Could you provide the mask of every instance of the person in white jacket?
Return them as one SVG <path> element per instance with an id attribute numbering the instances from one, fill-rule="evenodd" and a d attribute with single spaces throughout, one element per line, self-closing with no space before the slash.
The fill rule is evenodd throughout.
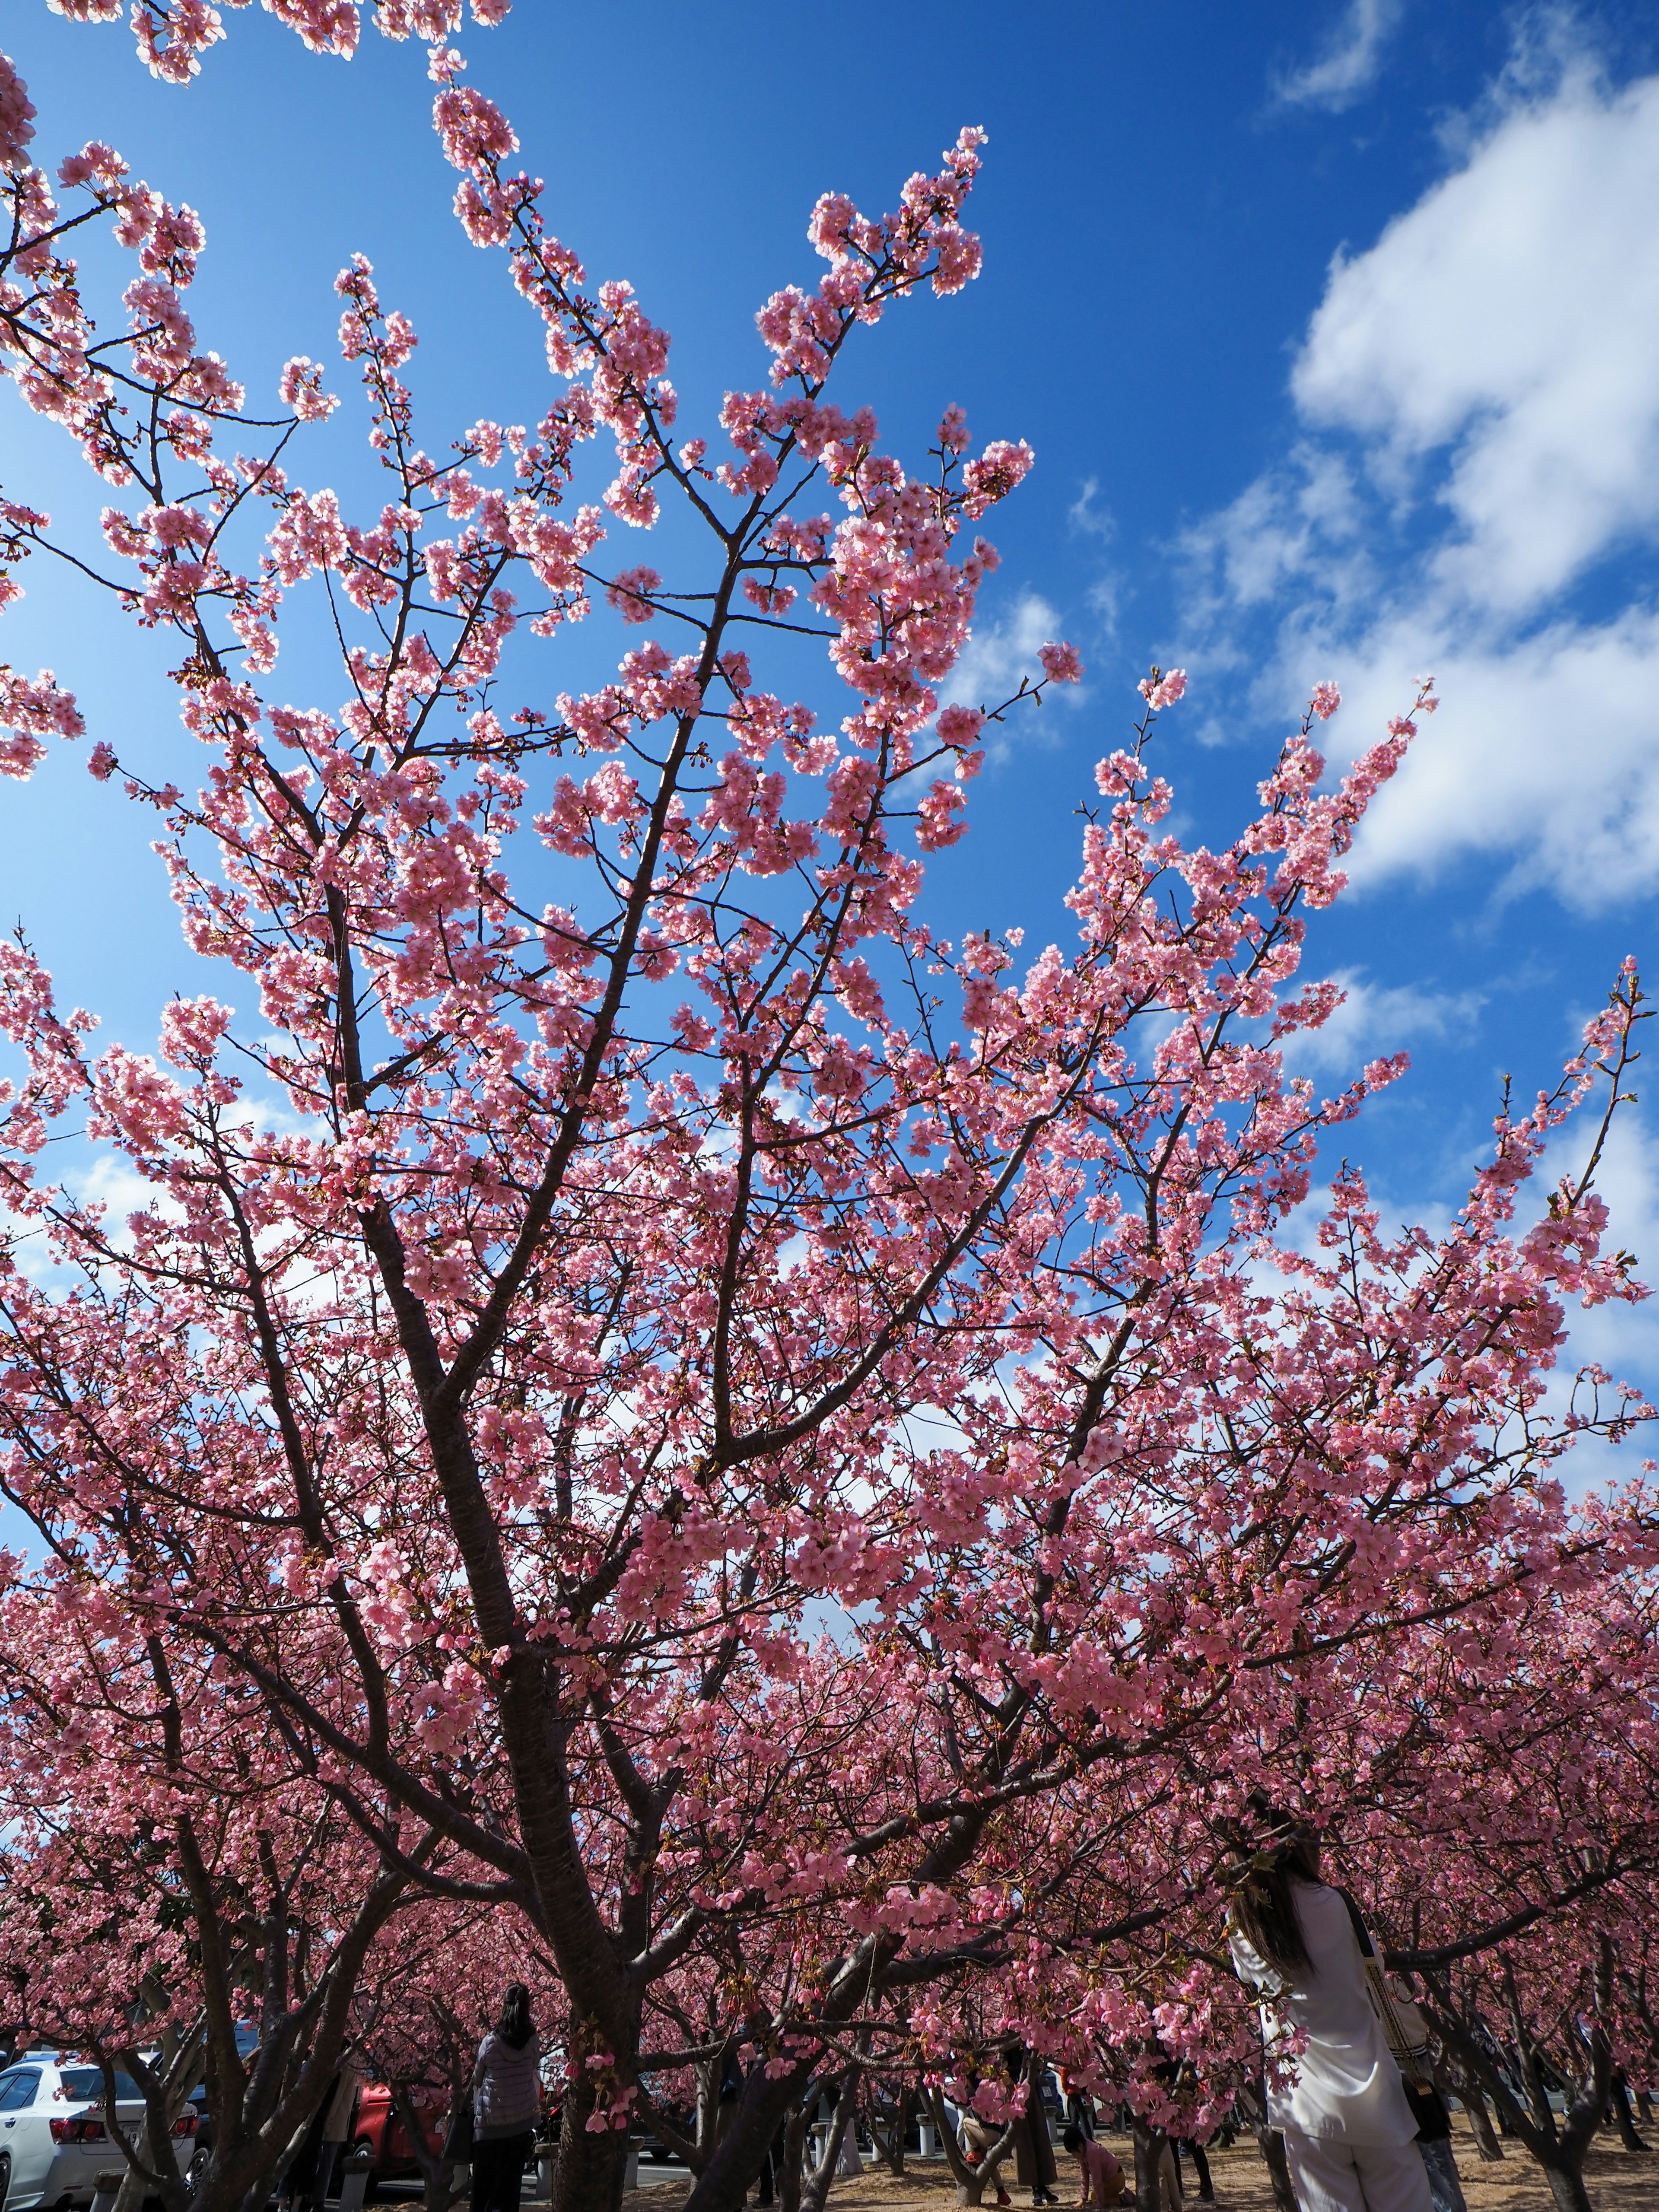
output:
<path id="1" fill-rule="evenodd" d="M 1429 2186 L 1415 2137 L 1418 2128 L 1369 1990 L 1364 1962 L 1344 1897 L 1321 1881 L 1318 1839 L 1305 1832 L 1292 1832 L 1286 1839 L 1254 1855 L 1228 1917 L 1231 1948 L 1237 1972 L 1261 1994 L 1270 2124 L 1281 2130 L 1301 2212 L 1432 2212 Z M 1274 2061 L 1275 2048 L 1300 2032 L 1304 2048 Z"/>

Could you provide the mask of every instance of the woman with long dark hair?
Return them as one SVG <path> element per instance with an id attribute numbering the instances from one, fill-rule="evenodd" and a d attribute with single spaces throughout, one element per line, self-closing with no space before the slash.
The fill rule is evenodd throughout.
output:
<path id="1" fill-rule="evenodd" d="M 1432 2212 L 1429 2189 L 1415 2138 L 1417 2126 L 1371 1997 L 1347 1899 L 1321 1880 L 1319 1839 L 1311 1831 L 1281 1818 L 1273 1820 L 1241 1871 L 1228 1921 L 1232 1958 L 1241 1978 L 1261 1993 L 1269 2124 L 1282 2131 L 1301 2212 Z M 1300 2051 L 1273 2063 L 1274 2046 L 1299 2033 L 1306 2040 Z"/>
<path id="2" fill-rule="evenodd" d="M 540 2047 L 531 2012 L 528 1990 L 516 1981 L 507 1988 L 497 2022 L 481 2044 L 471 2085 L 474 2130 L 471 2197 L 472 2212 L 519 2212 L 523 2172 L 533 2148 L 535 2126 L 541 2112 Z"/>

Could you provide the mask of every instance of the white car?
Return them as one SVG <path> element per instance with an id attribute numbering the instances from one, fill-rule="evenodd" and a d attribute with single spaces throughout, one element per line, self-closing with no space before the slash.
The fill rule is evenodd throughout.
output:
<path id="1" fill-rule="evenodd" d="M 29 2212 L 29 2209 L 90 2206 L 99 2172 L 122 2169 L 125 2161 L 106 2126 L 104 2078 L 99 2066 L 54 2054 L 29 2053 L 0 2071 L 0 2212 Z M 137 2085 L 124 2073 L 115 2075 L 117 2120 L 129 2140 L 143 2142 L 144 2106 Z M 189 2107 L 173 2129 L 175 2154 L 181 2175 L 188 2169 L 198 2118 Z"/>

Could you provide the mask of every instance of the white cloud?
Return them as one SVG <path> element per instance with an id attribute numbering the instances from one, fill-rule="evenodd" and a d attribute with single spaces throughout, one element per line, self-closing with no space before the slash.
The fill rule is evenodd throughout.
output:
<path id="1" fill-rule="evenodd" d="M 1659 1291 L 1659 1144 L 1648 1123 L 1626 1108 L 1615 1117 L 1595 1177 L 1595 1187 L 1607 1205 L 1609 1218 L 1602 1249 L 1632 1251 L 1636 1279 Z M 1597 1361 L 1616 1376 L 1651 1390 L 1659 1385 L 1659 1297 L 1637 1303 L 1611 1302 L 1586 1311 L 1575 1309 L 1569 1313 L 1571 1363 Z M 1587 1105 L 1584 1127 L 1576 1131 L 1571 1158 L 1573 1169 L 1581 1169 L 1591 1140 Z"/>
<path id="2" fill-rule="evenodd" d="M 1075 535 L 1096 538 L 1103 548 L 1113 542 L 1117 532 L 1116 518 L 1110 509 L 1097 505 L 1098 479 L 1091 475 L 1082 482 L 1078 495 L 1067 511 L 1068 526 Z M 1125 579 L 1121 572 L 1109 567 L 1102 570 L 1085 592 L 1086 601 L 1097 620 L 1102 641 L 1109 644 L 1116 642 Z"/>
<path id="3" fill-rule="evenodd" d="M 1116 534 L 1115 518 L 1110 509 L 1096 506 L 1099 479 L 1091 475 L 1081 483 L 1078 495 L 1067 511 L 1068 524 L 1074 532 L 1097 537 L 1109 543 Z"/>
<path id="4" fill-rule="evenodd" d="M 1370 444 L 1372 468 L 1401 472 L 1428 454 L 1449 449 L 1450 467 L 1436 490 L 1455 527 L 1433 561 L 1437 581 L 1470 605 L 1505 616 L 1528 614 L 1614 546 L 1652 534 L 1659 519 L 1659 78 L 1608 98 L 1581 69 L 1541 104 L 1509 113 L 1466 163 L 1390 226 L 1370 252 L 1335 265 L 1293 374 L 1293 392 L 1305 421 L 1357 433 Z"/>
<path id="5" fill-rule="evenodd" d="M 1065 634 L 1056 611 L 1041 595 L 1029 590 L 1023 592 L 1001 622 L 979 623 L 940 695 L 944 701 L 995 709 L 1017 694 L 1023 678 L 1035 683 L 1042 674 L 1037 653 L 1042 643 L 1060 640 Z M 988 758 L 995 763 L 1009 757 L 1016 736 L 1027 744 L 1045 736 L 1038 719 L 1051 709 L 1056 696 L 1070 703 L 1082 696 L 1084 686 L 1052 687 L 1035 709 L 1022 705 L 1002 724 L 988 730 L 985 744 Z"/>
<path id="6" fill-rule="evenodd" d="M 1367 92 L 1379 72 L 1382 49 L 1402 15 L 1401 0 L 1352 0 L 1318 55 L 1304 67 L 1275 79 L 1274 94 L 1279 104 L 1317 107 L 1335 112 L 1351 106 Z"/>
<path id="7" fill-rule="evenodd" d="M 1364 508 L 1347 459 L 1304 441 L 1294 448 L 1285 466 L 1257 477 L 1231 505 L 1187 530 L 1180 544 L 1189 567 L 1194 612 L 1212 618 L 1231 611 L 1270 607 L 1293 590 L 1301 597 L 1310 572 L 1317 567 L 1323 596 L 1348 601 L 1375 586 L 1375 574 L 1363 537 Z"/>
<path id="8" fill-rule="evenodd" d="M 1447 704 L 1422 730 L 1403 772 L 1374 800 L 1347 870 L 1358 889 L 1409 873 L 1429 878 L 1471 852 L 1510 863 L 1500 889 L 1517 892 L 1543 880 L 1565 905 L 1584 912 L 1651 894 L 1659 875 L 1659 614 L 1639 607 L 1598 627 L 1564 622 L 1520 639 L 1468 634 L 1425 604 L 1378 623 L 1352 642 L 1303 656 L 1310 682 L 1340 660 L 1350 739 L 1367 738 L 1406 703 L 1418 662 L 1431 665 Z"/>
<path id="9" fill-rule="evenodd" d="M 1040 645 L 1060 637 L 1059 617 L 1053 607 L 1036 592 L 1022 592 L 1008 615 L 999 622 L 977 623 L 944 690 L 949 700 L 994 708 L 1018 690 L 1022 676 L 1035 678 L 1041 673 L 1037 656 Z"/>
<path id="10" fill-rule="evenodd" d="M 1366 822 L 1350 871 L 1359 884 L 1437 871 L 1471 851 L 1510 860 L 1510 883 L 1543 884 L 1584 910 L 1652 889 L 1659 862 L 1659 618 L 1651 550 L 1659 541 L 1659 77 L 1613 90 L 1557 37 L 1550 82 L 1532 67 L 1510 71 L 1449 173 L 1363 253 L 1337 259 L 1292 373 L 1301 430 L 1285 459 L 1187 536 L 1194 665 L 1258 668 L 1251 703 L 1277 714 L 1297 705 L 1314 680 L 1338 675 L 1349 702 L 1337 732 L 1356 750 L 1408 700 L 1419 670 L 1434 668 L 1445 704 Z"/>
<path id="11" fill-rule="evenodd" d="M 1284 1044 L 1285 1064 L 1291 1072 L 1352 1079 L 1369 1060 L 1401 1049 L 1417 1036 L 1442 1037 L 1468 1028 L 1477 1018 L 1485 999 L 1478 992 L 1439 992 L 1412 986 L 1386 987 L 1368 982 L 1360 970 L 1337 971 L 1333 979 L 1345 989 L 1345 1000 L 1318 1030 L 1293 1034 Z"/>

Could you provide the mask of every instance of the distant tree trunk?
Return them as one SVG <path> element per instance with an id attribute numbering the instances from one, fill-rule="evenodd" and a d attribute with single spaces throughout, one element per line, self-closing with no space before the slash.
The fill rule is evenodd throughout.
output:
<path id="1" fill-rule="evenodd" d="M 423 2202 L 427 2212 L 446 2212 L 465 2192 L 454 2181 L 458 2162 L 444 2160 L 441 2148 L 435 2154 L 428 2146 L 421 2118 L 408 2085 L 396 2081 L 390 2083 L 394 2107 L 408 2136 L 411 2153 L 422 2178 Z"/>
<path id="2" fill-rule="evenodd" d="M 1624 2071 L 1620 2069 L 1614 2072 L 1610 2090 L 1612 2108 L 1622 2147 L 1628 2153 L 1645 2154 L 1649 2148 L 1637 2131 L 1628 2084 Z"/>
<path id="3" fill-rule="evenodd" d="M 1275 2212 L 1300 2212 L 1282 2134 L 1268 2124 L 1264 2085 L 1257 2081 L 1239 2095 L 1238 2105 L 1253 2132 L 1270 2176 Z"/>
<path id="4" fill-rule="evenodd" d="M 870 2112 L 870 2130 L 877 2155 L 894 2176 L 902 2177 L 905 2172 L 908 2125 L 915 2101 L 915 2086 L 907 2080 L 900 2085 L 891 2118 L 885 2132 L 880 2118 L 879 2107 L 872 2091 Z"/>
<path id="5" fill-rule="evenodd" d="M 1462 2017 L 1451 2004 L 1444 1984 L 1431 1987 L 1435 2031 L 1468 2077 L 1478 2076 L 1508 2132 L 1517 2136 L 1545 2172 L 1558 2212 L 1593 2212 L 1583 2179 L 1583 2159 L 1595 2130 L 1606 2112 L 1614 2069 L 1610 2045 L 1600 2021 L 1583 2042 L 1585 2071 L 1575 2083 L 1566 2083 L 1527 2028 L 1512 1970 L 1505 1960 L 1504 1979 L 1514 2036 L 1508 2057 L 1522 2087 L 1519 2097 L 1494 2048 L 1476 2036 L 1480 2023 Z M 1552 2081 L 1562 2090 L 1565 2109 L 1559 2119 L 1548 2099 Z"/>
<path id="6" fill-rule="evenodd" d="M 802 2173 L 808 2106 L 804 2101 L 790 2110 L 784 2124 L 782 2164 L 776 2179 L 780 2212 L 801 2212 Z"/>
<path id="7" fill-rule="evenodd" d="M 823 2212 L 829 2191 L 838 2166 L 842 2142 L 848 2127 L 852 2124 L 860 2081 L 860 2069 L 852 2066 L 843 2077 L 833 2111 L 830 2131 L 820 2160 L 802 2185 L 799 2212 Z"/>
<path id="8" fill-rule="evenodd" d="M 1458 2082 L 1457 2093 L 1465 2107 L 1479 2153 L 1484 2161 L 1495 2162 L 1502 2160 L 1504 2153 L 1494 2129 L 1484 2092 L 1477 2081 L 1466 2073 Z"/>

